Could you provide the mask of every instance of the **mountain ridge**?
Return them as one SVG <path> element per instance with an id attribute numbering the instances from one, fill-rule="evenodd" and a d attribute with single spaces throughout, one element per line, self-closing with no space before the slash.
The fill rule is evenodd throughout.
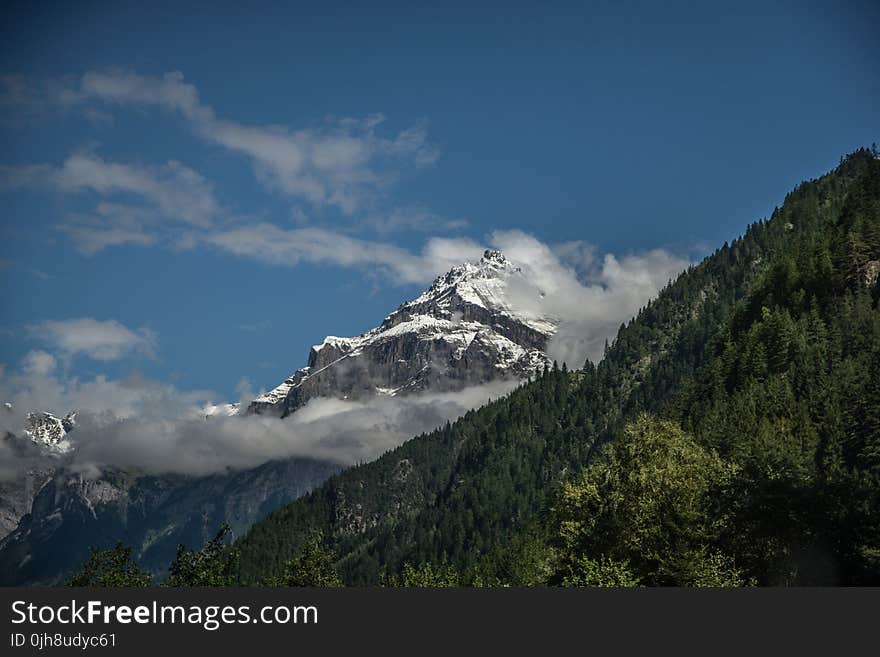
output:
<path id="1" fill-rule="evenodd" d="M 551 362 L 544 349 L 558 327 L 558 321 L 519 309 L 510 303 L 506 293 L 511 284 L 533 288 L 522 271 L 497 250 L 486 250 L 479 262 L 459 264 L 436 278 L 432 285 L 415 299 L 403 303 L 377 327 L 355 337 L 327 336 L 322 343 L 311 347 L 307 365 L 295 372 L 278 386 L 253 400 L 247 409 L 248 413 L 272 413 L 285 417 L 317 396 L 363 399 L 375 394 L 400 395 L 426 390 L 443 391 L 486 382 L 499 378 L 528 378 Z M 541 292 L 535 288 L 533 292 L 536 301 Z"/>

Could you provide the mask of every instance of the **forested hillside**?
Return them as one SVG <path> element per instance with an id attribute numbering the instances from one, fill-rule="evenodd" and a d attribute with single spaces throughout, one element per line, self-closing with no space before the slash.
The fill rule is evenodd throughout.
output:
<path id="1" fill-rule="evenodd" d="M 720 539 L 741 565 L 762 584 L 880 583 L 880 313 L 878 309 L 880 261 L 880 161 L 872 159 L 858 185 L 852 189 L 838 221 L 824 229 L 810 247 L 795 250 L 778 258 L 745 303 L 738 307 L 716 348 L 712 362 L 666 412 L 704 445 L 735 466 L 736 474 L 723 511 L 729 522 Z"/>
<path id="2" fill-rule="evenodd" d="M 241 579 L 247 583 L 278 575 L 316 532 L 337 557 L 337 569 L 348 584 L 372 583 L 414 571 L 404 564 L 435 564 L 459 583 L 684 584 L 876 582 L 878 546 L 878 321 L 877 316 L 878 226 L 878 164 L 876 152 L 862 149 L 845 158 L 834 172 L 799 186 L 772 215 L 680 276 L 620 331 L 600 363 L 572 372 L 561 366 L 449 426 L 414 439 L 372 463 L 350 469 L 256 525 L 237 546 L 241 551 Z M 667 417 L 664 421 L 640 415 L 647 411 Z"/>
<path id="3" fill-rule="evenodd" d="M 850 191 L 836 221 L 819 228 L 813 237 L 778 255 L 728 321 L 719 339 L 713 342 L 711 361 L 654 415 L 640 414 L 605 449 L 601 457 L 564 485 L 547 512 L 523 535 L 469 572 L 446 571 L 446 580 L 457 583 L 597 585 L 877 585 L 880 581 L 880 382 L 880 161 L 872 159 Z M 420 581 L 430 569 L 407 571 L 412 581 Z"/>

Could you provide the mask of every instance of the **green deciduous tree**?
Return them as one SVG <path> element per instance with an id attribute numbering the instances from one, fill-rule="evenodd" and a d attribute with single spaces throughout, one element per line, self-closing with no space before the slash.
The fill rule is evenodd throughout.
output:
<path id="1" fill-rule="evenodd" d="M 464 585 L 463 577 L 456 569 L 448 565 L 436 565 L 429 563 L 425 563 L 415 566 L 407 562 L 399 575 L 386 575 L 383 582 L 384 586 L 427 588 L 445 588 L 458 587 Z"/>
<path id="2" fill-rule="evenodd" d="M 77 587 L 146 587 L 151 584 L 152 576 L 140 568 L 131 556 L 132 550 L 120 542 L 113 548 L 105 550 L 98 550 L 92 547 L 89 559 L 82 564 L 81 568 L 68 579 L 67 585 Z"/>
<path id="3" fill-rule="evenodd" d="M 642 415 L 609 444 L 603 458 L 586 469 L 581 477 L 564 484 L 551 516 L 551 524 L 561 556 L 560 581 L 568 584 L 621 585 L 639 583 L 649 585 L 698 585 L 712 565 L 717 568 L 721 561 L 709 558 L 719 533 L 711 513 L 714 499 L 729 481 L 732 470 L 718 455 L 702 447 L 674 423 Z"/>
<path id="4" fill-rule="evenodd" d="M 237 575 L 239 551 L 226 543 L 226 538 L 232 529 L 227 525 L 223 525 L 213 539 L 209 540 L 201 550 L 187 550 L 183 544 L 179 545 L 176 557 L 170 566 L 168 577 L 163 585 L 171 587 L 192 586 L 233 586 L 237 584 Z"/>
<path id="5" fill-rule="evenodd" d="M 305 541 L 298 556 L 294 559 L 287 562 L 281 575 L 266 581 L 268 585 L 277 586 L 300 587 L 337 587 L 342 586 L 342 582 L 334 566 L 333 554 L 322 549 L 320 534 L 313 533 Z"/>

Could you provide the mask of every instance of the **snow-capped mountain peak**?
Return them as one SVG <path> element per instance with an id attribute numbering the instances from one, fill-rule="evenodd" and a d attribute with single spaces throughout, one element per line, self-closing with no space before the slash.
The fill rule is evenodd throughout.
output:
<path id="1" fill-rule="evenodd" d="M 72 446 L 67 436 L 75 427 L 76 410 L 60 418 L 48 412 L 28 412 L 24 433 L 36 444 L 54 452 L 63 453 L 70 451 Z"/>
<path id="2" fill-rule="evenodd" d="M 199 414 L 204 416 L 206 419 L 212 417 L 230 417 L 238 414 L 240 405 L 239 403 L 223 403 L 219 404 L 209 403 L 204 406 L 200 409 Z"/>
<path id="3" fill-rule="evenodd" d="M 526 378 L 550 362 L 544 351 L 547 342 L 557 329 L 556 321 L 537 312 L 542 294 L 528 279 L 524 272 L 499 251 L 487 250 L 478 262 L 459 264 L 435 279 L 431 286 L 415 299 L 402 304 L 376 328 L 354 337 L 329 336 L 311 349 L 307 366 L 295 372 L 282 383 L 252 402 L 249 412 L 269 411 L 286 415 L 318 396 L 354 399 L 374 395 L 397 395 L 422 390 L 451 390 L 500 378 Z"/>
<path id="4" fill-rule="evenodd" d="M 551 335 L 556 331 L 558 323 L 554 318 L 543 316 L 534 311 L 544 294 L 530 282 L 524 272 L 510 261 L 499 250 L 486 250 L 478 263 L 463 263 L 452 268 L 447 273 L 437 277 L 432 285 L 417 298 L 401 305 L 397 311 L 419 312 L 427 308 L 430 313 L 443 315 L 451 308 L 465 304 L 508 316 L 521 322 L 544 334 Z M 512 295 L 513 287 L 517 293 Z M 393 313 L 386 321 L 393 318 Z"/>

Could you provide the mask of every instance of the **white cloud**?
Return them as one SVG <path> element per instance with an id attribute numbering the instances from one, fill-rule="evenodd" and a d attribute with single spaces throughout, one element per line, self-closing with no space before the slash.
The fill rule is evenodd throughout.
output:
<path id="1" fill-rule="evenodd" d="M 114 422 L 81 422 L 77 429 L 78 460 L 83 463 L 120 465 L 133 462 L 150 471 L 201 474 L 255 466 L 267 461 L 295 456 L 324 459 L 347 465 L 374 459 L 412 437 L 435 428 L 494 398 L 504 395 L 513 386 L 509 382 L 474 387 L 453 393 L 425 394 L 402 397 L 388 397 L 359 402 L 320 398 L 314 399 L 296 413 L 284 419 L 264 416 L 159 419 L 145 415 Z"/>
<path id="2" fill-rule="evenodd" d="M 363 225 L 372 228 L 380 235 L 403 231 L 438 232 L 448 230 L 455 230 L 464 228 L 468 226 L 468 222 L 463 219 L 450 219 L 442 217 L 422 207 L 403 207 L 380 213 L 373 213 L 364 220 Z"/>
<path id="3" fill-rule="evenodd" d="M 103 197 L 118 195 L 132 195 L 145 201 L 163 218 L 203 228 L 209 227 L 219 210 L 219 205 L 214 196 L 212 185 L 193 169 L 173 160 L 161 166 L 146 166 L 108 161 L 90 152 L 80 152 L 70 155 L 59 168 L 47 164 L 25 165 L 0 165 L 0 188 L 6 189 L 33 186 L 49 186 L 64 192 L 92 191 Z M 112 204 L 101 204 L 108 208 Z"/>
<path id="4" fill-rule="evenodd" d="M 200 103 L 197 90 L 194 86 L 184 82 L 182 73 L 176 72 L 168 73 L 161 77 L 143 76 L 130 72 L 117 71 L 108 73 L 88 72 L 81 78 L 79 93 L 84 97 L 92 96 L 118 103 L 154 104 L 179 112 L 188 118 L 206 120 L 213 118 L 213 112 L 208 108 L 203 108 Z"/>
<path id="5" fill-rule="evenodd" d="M 157 237 L 142 230 L 133 230 L 121 228 L 102 228 L 79 225 L 60 225 L 57 227 L 67 233 L 71 238 L 77 251 L 86 256 L 91 256 L 107 248 L 126 244 L 144 246 L 150 246 L 156 243 Z"/>
<path id="6" fill-rule="evenodd" d="M 45 186 L 67 193 L 91 191 L 103 198 L 137 197 L 145 205 L 134 205 L 127 201 L 100 201 L 91 214 L 70 214 L 55 227 L 69 235 L 76 249 L 83 255 L 90 256 L 106 248 L 123 244 L 149 246 L 172 233 L 167 224 L 185 225 L 194 230 L 204 230 L 211 227 L 220 210 L 212 185 L 194 170 L 176 161 L 170 161 L 160 166 L 146 166 L 108 161 L 88 151 L 71 154 L 59 168 L 45 164 L 9 166 L 0 166 L 0 188 L 38 187 Z"/>
<path id="7" fill-rule="evenodd" d="M 0 165 L 0 190 L 15 189 L 32 186 L 46 182 L 51 177 L 53 169 L 50 165 L 42 164 L 30 165 Z"/>
<path id="8" fill-rule="evenodd" d="M 42 350 L 32 350 L 27 353 L 23 359 L 22 368 L 25 373 L 40 376 L 47 376 L 56 368 L 57 364 L 55 357 L 51 354 Z"/>
<path id="9" fill-rule="evenodd" d="M 32 276 L 38 279 L 45 281 L 51 280 L 55 278 L 54 276 L 44 271 L 37 268 L 29 268 L 28 271 Z"/>
<path id="10" fill-rule="evenodd" d="M 132 330 L 115 320 L 100 321 L 92 318 L 79 318 L 55 321 L 48 320 L 28 327 L 29 334 L 49 344 L 67 359 L 81 354 L 100 361 L 110 361 L 137 354 L 153 357 L 156 346 L 156 334 L 147 328 Z"/>
<path id="11" fill-rule="evenodd" d="M 180 391 L 175 387 L 135 377 L 115 381 L 101 376 L 88 380 L 58 378 L 51 373 L 25 371 L 9 374 L 0 367 L 0 399 L 10 402 L 13 410 L 0 413 L 0 429 L 20 435 L 27 410 L 38 409 L 61 415 L 78 409 L 76 430 L 69 435 L 75 446 L 71 466 L 90 469 L 103 466 L 138 467 L 152 473 L 209 474 L 226 470 L 253 467 L 270 460 L 296 456 L 331 460 L 346 465 L 373 459 L 415 435 L 431 430 L 509 391 L 514 383 L 502 382 L 469 388 L 458 392 L 381 398 L 362 402 L 315 398 L 296 413 L 284 419 L 263 416 L 219 417 L 205 418 L 202 410 L 213 397 L 208 391 Z M 0 468 L 0 474 L 15 472 L 17 468 Z M 253 396 L 242 389 L 245 404 Z M 15 456 L 3 454 L 2 459 L 11 460 Z"/>
<path id="12" fill-rule="evenodd" d="M 294 130 L 285 126 L 251 126 L 220 118 L 211 107 L 202 103 L 197 89 L 184 81 L 182 73 L 174 72 L 158 77 L 123 71 L 93 72 L 83 75 L 78 92 L 83 99 L 94 99 L 122 105 L 155 106 L 178 113 L 190 122 L 196 134 L 205 140 L 246 156 L 251 160 L 257 177 L 268 187 L 316 205 L 332 205 L 349 214 L 369 203 L 373 196 L 392 183 L 406 166 L 427 166 L 437 159 L 437 150 L 428 142 L 425 124 L 421 122 L 390 137 L 380 136 L 375 129 L 386 120 L 380 113 L 361 119 L 329 119 L 321 126 Z"/>
<path id="13" fill-rule="evenodd" d="M 581 367 L 587 357 L 595 361 L 601 358 L 606 340 L 613 339 L 621 323 L 627 322 L 670 280 L 688 267 L 688 260 L 661 249 L 619 257 L 609 253 L 598 259 L 595 247 L 583 242 L 562 244 L 558 248 L 549 246 L 520 231 L 498 231 L 491 236 L 492 243 L 526 271 L 528 278 L 544 295 L 536 295 L 534 289 L 511 290 L 514 304 L 535 314 L 556 317 L 560 322 L 559 330 L 548 346 L 549 356 L 573 367 Z"/>
<path id="14" fill-rule="evenodd" d="M 429 143 L 424 121 L 402 130 L 380 132 L 386 118 L 379 113 L 362 118 L 327 118 L 320 124 L 298 128 L 279 125 L 247 125 L 217 116 L 213 108 L 201 102 L 198 90 L 177 72 L 154 76 L 118 71 L 88 72 L 78 80 L 68 78 L 37 83 L 20 78 L 3 78 L 0 90 L 0 106 L 77 108 L 95 111 L 95 104 L 160 108 L 183 116 L 198 137 L 248 158 L 259 181 L 267 187 L 318 207 L 333 206 L 348 214 L 370 208 L 405 171 L 429 165 L 437 159 L 437 149 Z M 121 213 L 97 212 L 66 217 L 57 227 L 67 233 L 80 253 L 90 255 L 119 244 L 148 246 L 161 241 L 186 248 L 200 241 L 201 234 L 210 229 L 221 210 L 210 183 L 194 170 L 174 160 L 158 166 L 110 161 L 88 151 L 73 153 L 59 166 L 48 164 L 0 165 L 0 189 L 47 185 L 66 192 L 90 191 L 104 198 L 135 196 L 147 207 L 129 206 L 129 215 L 141 211 L 140 222 L 124 221 Z M 359 222 L 383 233 L 404 229 L 457 228 L 465 224 L 460 220 L 442 220 L 425 210 L 401 209 L 384 214 L 371 210 L 368 221 Z M 184 223 L 197 233 L 188 235 L 172 234 L 168 222 Z"/>
<path id="15" fill-rule="evenodd" d="M 262 320 L 258 321 L 240 324 L 239 329 L 246 332 L 261 332 L 272 328 L 272 322 L 268 320 Z"/>
<path id="16" fill-rule="evenodd" d="M 158 209 L 164 217 L 204 228 L 210 226 L 219 208 L 211 186 L 199 173 L 175 161 L 170 161 L 159 167 L 148 167 L 107 161 L 90 152 L 72 154 L 53 175 L 53 180 L 61 189 L 71 191 L 90 189 L 102 195 L 129 193 L 140 197 Z"/>
<path id="17" fill-rule="evenodd" d="M 14 75 L 0 75 L 0 120 L 15 127 L 33 118 L 44 118 L 58 109 L 65 111 L 79 104 L 79 94 L 75 93 L 76 80 L 69 77 L 58 79 L 45 79 L 37 80 Z M 90 108 L 83 113 L 86 119 L 106 121 L 108 117 Z"/>
<path id="18" fill-rule="evenodd" d="M 479 258 L 483 248 L 472 240 L 433 238 L 428 241 L 421 254 L 416 255 L 391 244 L 358 239 L 335 231 L 312 227 L 306 228 L 284 229 L 269 223 L 260 223 L 211 234 L 205 240 L 210 244 L 234 255 L 250 257 L 269 264 L 294 267 L 301 262 L 328 264 L 347 267 L 377 268 L 388 273 L 392 280 L 399 284 L 427 282 L 453 265 L 465 260 Z"/>

